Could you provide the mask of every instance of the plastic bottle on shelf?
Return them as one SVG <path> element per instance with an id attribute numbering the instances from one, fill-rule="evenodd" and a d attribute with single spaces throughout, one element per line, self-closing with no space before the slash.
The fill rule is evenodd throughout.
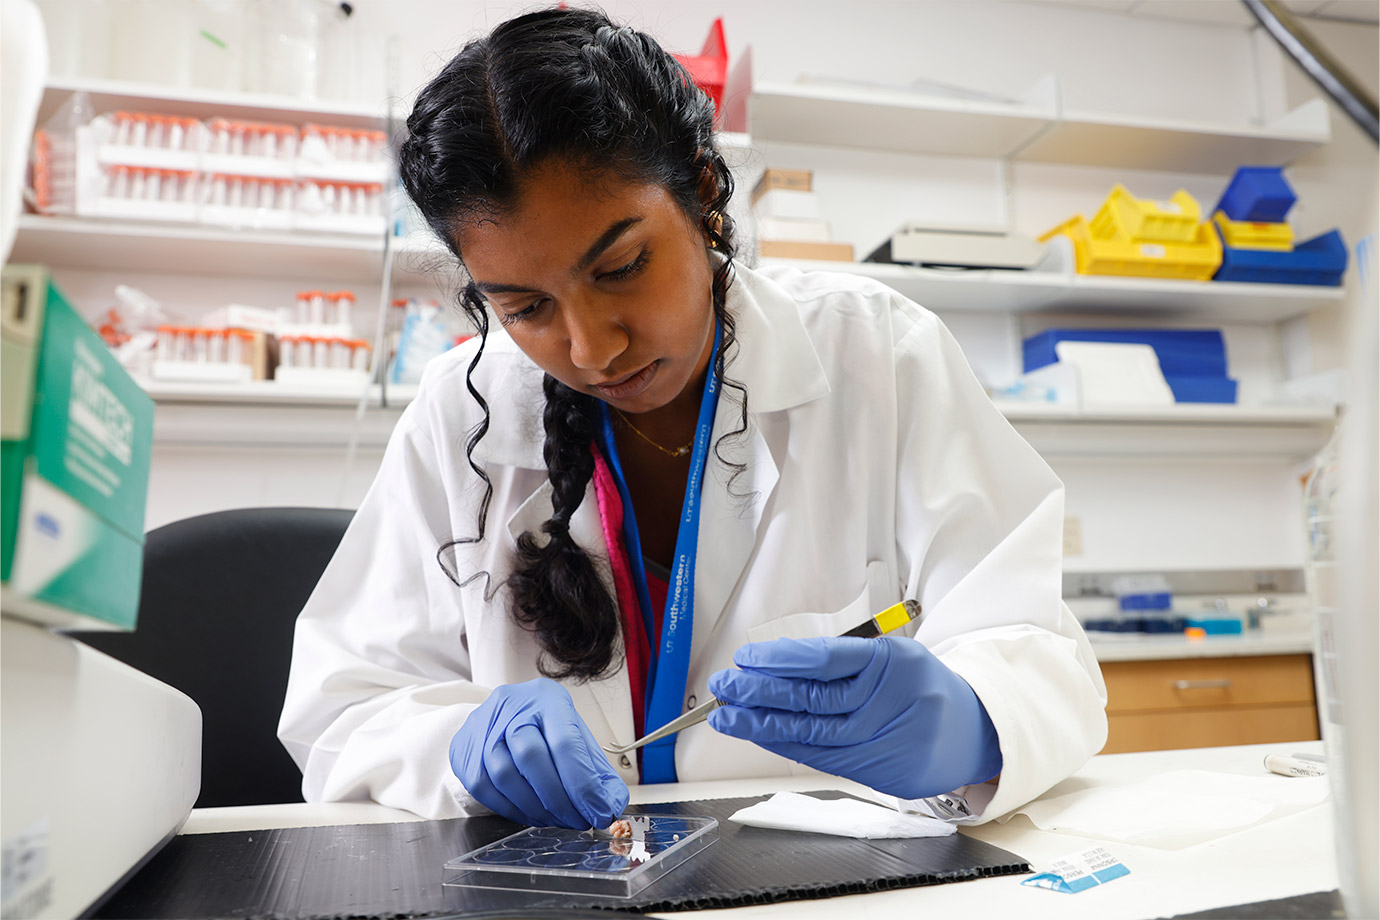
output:
<path id="1" fill-rule="evenodd" d="M 130 115 L 131 127 L 128 143 L 132 146 L 140 147 L 144 146 L 147 135 L 147 116 L 137 113 Z"/>
<path id="2" fill-rule="evenodd" d="M 242 330 L 231 329 L 224 332 L 224 340 L 225 346 L 224 359 L 227 363 L 236 364 L 246 363 L 244 355 L 244 349 L 240 334 Z"/>
<path id="3" fill-rule="evenodd" d="M 423 303 L 409 301 L 394 359 L 390 381 L 395 384 L 413 384 L 419 382 L 424 365 L 432 358 L 447 351 L 451 346 L 451 338 L 439 306 L 433 302 Z"/>
<path id="4" fill-rule="evenodd" d="M 194 20 L 195 5 L 184 0 L 119 0 L 111 18 L 111 27 L 105 37 L 111 48 L 110 77 L 117 80 L 182 87 L 191 86 L 193 41 L 197 36 Z"/>
<path id="5" fill-rule="evenodd" d="M 173 360 L 175 355 L 176 333 L 175 327 L 165 324 L 157 327 L 157 340 L 155 352 L 156 360 L 165 361 Z"/>
<path id="6" fill-rule="evenodd" d="M 251 25 L 245 74 L 246 89 L 252 92 L 282 95 L 312 100 L 318 97 L 318 71 L 322 11 L 330 12 L 320 0 L 252 0 L 249 11 Z"/>
<path id="7" fill-rule="evenodd" d="M 352 343 L 353 348 L 352 355 L 352 369 L 359 371 L 367 371 L 369 368 L 372 348 L 368 342 L 363 340 L 354 340 Z"/>
<path id="8" fill-rule="evenodd" d="M 314 326 L 320 326 L 326 322 L 325 310 L 326 306 L 326 295 L 320 290 L 308 291 L 308 322 Z"/>
<path id="9" fill-rule="evenodd" d="M 353 321 L 353 309 L 355 305 L 355 296 L 351 291 L 343 290 L 333 292 L 327 295 L 329 306 L 329 323 L 348 327 Z"/>
<path id="10" fill-rule="evenodd" d="M 111 2 L 107 0 L 38 0 L 37 4 L 43 16 L 49 55 L 49 72 L 57 76 L 109 79 L 111 75 Z"/>
<path id="11" fill-rule="evenodd" d="M 191 67 L 191 81 L 194 86 L 232 92 L 244 89 L 244 72 L 248 27 L 243 0 L 196 0 L 194 16 L 195 22 Z"/>
<path id="12" fill-rule="evenodd" d="M 356 53 L 357 28 L 352 19 L 353 7 L 350 3 L 339 3 L 331 2 L 321 19 L 321 42 L 318 75 L 319 94 L 321 98 L 352 102 L 356 96 L 355 82 L 357 78 Z"/>

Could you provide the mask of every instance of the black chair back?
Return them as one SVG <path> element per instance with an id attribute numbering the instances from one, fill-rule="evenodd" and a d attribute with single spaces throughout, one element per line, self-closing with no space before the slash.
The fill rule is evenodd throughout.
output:
<path id="1" fill-rule="evenodd" d="M 301 774 L 275 735 L 284 700 L 296 618 L 335 551 L 354 513 L 348 510 L 311 508 L 248 508 L 212 513 L 170 523 L 147 533 L 137 627 L 132 633 L 80 632 L 72 636 L 187 694 L 200 706 L 203 715 L 202 784 L 196 807 L 301 802 Z"/>

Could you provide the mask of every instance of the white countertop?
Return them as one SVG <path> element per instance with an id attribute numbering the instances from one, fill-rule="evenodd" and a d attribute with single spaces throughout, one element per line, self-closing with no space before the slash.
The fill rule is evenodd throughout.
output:
<path id="1" fill-rule="evenodd" d="M 1024 920 L 1140 920 L 1335 889 L 1338 884 L 1332 840 L 1330 805 L 1326 803 L 1204 843 L 1175 850 L 1105 842 L 1104 846 L 1131 871 L 1131 875 L 1072 896 L 1020 885 L 1021 875 L 812 901 L 795 901 L 727 910 L 694 912 L 695 920 L 787 920 L 834 920 L 839 917 L 886 920 L 926 916 L 952 918 L 1020 917 Z M 1267 752 L 1322 751 L 1321 741 L 1096 756 L 1076 774 L 1046 793 L 1046 798 L 1094 786 L 1131 784 L 1167 770 L 1200 769 L 1250 776 L 1263 776 L 1262 760 Z M 370 803 L 304 804 L 194 810 L 182 833 L 201 833 L 278 827 L 409 821 L 418 817 Z M 960 832 L 1021 855 L 1039 871 L 1055 859 L 1099 842 L 1076 835 L 1040 830 L 1020 815 L 1003 824 L 994 822 Z M 783 790 L 848 789 L 851 783 L 824 776 L 797 777 L 633 787 L 633 803 L 753 795 Z"/>
<path id="2" fill-rule="evenodd" d="M 1266 631 L 1248 631 L 1238 635 L 1211 635 L 1200 638 L 1189 638 L 1182 634 L 1136 634 L 1090 631 L 1087 635 L 1100 662 L 1142 660 L 1254 656 L 1311 653 L 1313 645 L 1312 633 L 1305 631 Z"/>

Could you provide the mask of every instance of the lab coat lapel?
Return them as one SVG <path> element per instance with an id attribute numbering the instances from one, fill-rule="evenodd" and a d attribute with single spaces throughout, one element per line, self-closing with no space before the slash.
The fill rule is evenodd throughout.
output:
<path id="1" fill-rule="evenodd" d="M 729 351 L 726 381 L 718 405 L 704 485 L 695 580 L 694 646 L 706 645 L 728 605 L 756 545 L 763 513 L 781 476 L 773 447 L 784 452 L 789 433 L 785 426 L 784 411 L 829 393 L 827 377 L 800 318 L 797 305 L 780 287 L 754 272 L 741 271 L 730 289 L 728 307 L 735 320 L 736 353 Z M 734 435 L 742 422 L 742 391 L 732 385 L 737 380 L 747 392 L 747 431 Z M 742 463 L 746 469 L 733 481 L 732 463 Z M 769 443 L 766 432 L 780 433 L 776 444 Z"/>
<path id="2" fill-rule="evenodd" d="M 787 450 L 789 431 L 784 412 L 829 393 L 828 379 L 803 323 L 796 302 L 767 277 L 742 269 L 730 289 L 728 307 L 735 320 L 736 345 L 727 355 L 726 381 L 717 408 L 703 490 L 695 582 L 695 612 L 692 649 L 704 647 L 725 612 L 755 547 L 764 512 L 780 477 L 777 453 Z M 532 469 L 545 469 L 540 450 L 543 441 L 541 371 L 515 353 L 501 385 L 511 387 L 512 396 L 503 403 L 514 416 L 498 424 L 475 450 L 476 458 Z M 625 659 L 616 674 L 604 680 L 569 686 L 575 701 L 592 700 L 613 739 L 632 740 L 634 728 Z M 571 535 L 597 562 L 611 596 L 615 595 L 592 483 L 571 521 Z M 513 511 L 506 525 L 514 539 L 525 531 L 537 532 L 552 513 L 551 482 L 545 481 Z M 741 394 L 734 381 L 746 388 L 748 407 L 747 430 L 735 435 L 742 422 Z M 728 463 L 743 463 L 744 471 L 730 484 L 734 471 Z"/>
<path id="3" fill-rule="evenodd" d="M 754 547 L 764 508 L 777 484 L 779 472 L 766 441 L 757 425 L 751 424 L 733 450 L 726 442 L 724 454 L 730 461 L 744 464 L 746 468 L 736 481 L 730 481 L 734 471 L 722 463 L 712 459 L 706 470 L 697 548 L 695 579 L 695 605 L 692 648 L 704 647 L 727 607 Z M 737 406 L 721 403 L 713 435 L 715 444 L 722 435 L 735 429 L 740 415 Z"/>

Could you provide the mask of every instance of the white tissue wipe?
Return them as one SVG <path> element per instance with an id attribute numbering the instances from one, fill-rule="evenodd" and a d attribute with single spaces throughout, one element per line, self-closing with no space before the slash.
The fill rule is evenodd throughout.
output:
<path id="1" fill-rule="evenodd" d="M 1248 776 L 1207 771 L 1185 770 L 1168 772 L 1131 785 L 1089 789 L 1030 802 L 1014 812 L 1026 815 L 1039 828 L 1147 846 L 1174 849 L 1218 838 L 1265 820 L 1272 820 L 1321 803 L 1327 796 L 1326 778 L 1299 778 L 1276 776 Z"/>
<path id="2" fill-rule="evenodd" d="M 881 806 L 850 798 L 823 800 L 792 792 L 780 792 L 763 802 L 744 808 L 731 815 L 729 820 L 750 826 L 873 839 L 947 836 L 956 832 L 956 826 L 929 817 L 901 813 Z"/>

